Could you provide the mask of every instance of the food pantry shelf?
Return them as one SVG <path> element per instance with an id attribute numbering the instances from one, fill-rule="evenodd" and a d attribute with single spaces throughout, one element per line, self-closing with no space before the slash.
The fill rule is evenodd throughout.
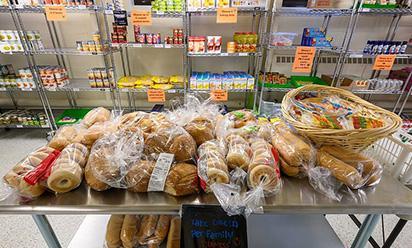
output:
<path id="1" fill-rule="evenodd" d="M 86 91 L 105 92 L 109 92 L 112 90 L 109 88 L 94 88 L 90 87 L 90 85 L 88 81 L 88 79 L 69 79 L 70 83 L 62 88 L 60 88 L 62 91 L 66 90 L 79 91 Z"/>
<path id="2" fill-rule="evenodd" d="M 80 51 L 74 48 L 60 48 L 56 49 L 48 49 L 32 51 L 30 53 L 38 55 L 70 55 L 91 56 L 95 55 L 96 56 L 108 55 L 112 52 L 116 52 L 119 50 L 114 48 L 110 50 L 106 51 L 98 52 L 84 51 Z"/>
<path id="3" fill-rule="evenodd" d="M 71 13 L 91 13 L 97 11 L 102 11 L 102 9 L 98 6 L 90 6 L 88 7 L 84 5 L 80 5 L 82 6 L 65 6 L 66 12 Z M 46 6 L 16 6 L 15 9 L 20 12 L 23 13 L 44 13 L 45 11 Z"/>
<path id="4" fill-rule="evenodd" d="M 182 12 L 151 12 L 152 14 L 152 18 L 182 18 L 184 15 L 184 13 Z M 108 9 L 104 11 L 106 15 L 113 15 L 113 10 L 108 10 Z M 128 11 L 127 13 L 129 17 L 131 16 L 131 12 Z"/>
<path id="5" fill-rule="evenodd" d="M 11 7 L 10 8 L 7 6 L 0 6 L 0 13 L 5 13 L 9 12 Z"/>
<path id="6" fill-rule="evenodd" d="M 355 94 L 362 94 L 381 95 L 398 95 L 402 94 L 402 91 L 398 91 L 388 90 L 384 91 L 374 90 L 352 90 L 351 92 Z M 264 91 L 269 92 L 290 92 L 288 91 L 293 90 L 296 88 L 269 88 L 265 87 L 264 90 Z"/>
<path id="7" fill-rule="evenodd" d="M 144 93 L 148 91 L 148 89 L 144 89 L 130 88 L 120 88 L 119 91 L 122 92 L 140 93 Z M 174 88 L 165 90 L 163 91 L 170 94 L 179 93 L 184 93 L 185 91 L 184 89 L 180 88 L 172 89 Z"/>
<path id="8" fill-rule="evenodd" d="M 386 8 L 381 8 L 383 9 L 375 8 L 361 8 L 357 11 L 362 14 L 381 15 L 390 15 L 394 14 L 399 15 L 412 15 L 412 11 L 411 9 L 403 8 L 392 8 L 394 9 Z"/>
<path id="9" fill-rule="evenodd" d="M 83 182 L 78 189 L 64 194 L 58 194 L 46 193 L 30 202 L 21 202 L 17 199 L 12 197 L 0 202 L 0 213 L 5 214 L 109 214 L 178 214 L 182 204 L 190 204 L 219 205 L 213 194 L 204 194 L 181 197 L 173 197 L 161 192 L 139 193 L 134 193 L 121 189 L 112 189 L 101 192 L 93 191 Z M 267 197 L 264 207 L 265 213 L 294 213 L 298 212 L 302 214 L 311 213 L 334 214 L 363 214 L 367 213 L 392 214 L 412 214 L 412 192 L 391 176 L 388 172 L 384 172 L 381 182 L 375 187 L 363 189 L 366 196 L 360 203 L 351 196 L 345 195 L 341 201 L 337 202 L 315 191 L 310 185 L 306 179 L 302 179 L 283 177 L 283 188 L 276 196 Z M 388 192 L 396 192 L 396 194 L 388 194 Z"/>
<path id="10" fill-rule="evenodd" d="M 47 125 L 43 126 L 27 125 L 0 125 L 0 128 L 11 129 L 48 129 L 51 127 Z"/>
<path id="11" fill-rule="evenodd" d="M 277 46 L 269 45 L 268 44 L 267 49 L 272 50 L 276 50 L 283 51 L 281 50 L 288 51 L 292 51 L 296 50 L 297 47 L 301 47 L 299 45 L 285 46 Z M 329 53 L 335 54 L 339 54 L 342 50 L 342 48 L 338 47 L 315 47 L 316 50 Z M 306 47 L 311 48 L 308 46 L 303 46 Z"/>
<path id="12" fill-rule="evenodd" d="M 282 8 L 274 10 L 275 15 L 284 16 L 326 16 L 324 15 L 333 16 L 347 16 L 351 14 L 352 10 L 353 9 L 320 9 L 304 8 L 286 7 L 282 7 Z"/>
<path id="13" fill-rule="evenodd" d="M 261 53 L 259 52 L 251 52 L 249 53 L 188 53 L 188 56 L 191 57 L 240 57 L 257 56 L 261 56 Z"/>
<path id="14" fill-rule="evenodd" d="M 244 93 L 251 92 L 256 92 L 256 90 L 254 89 L 223 89 L 230 93 L 239 93 L 246 92 Z M 209 93 L 213 90 L 212 89 L 204 90 L 190 89 L 189 92 L 207 93 Z"/>
<path id="15" fill-rule="evenodd" d="M 186 45 L 184 44 L 146 44 L 132 43 L 128 42 L 130 43 L 111 43 L 111 46 L 114 47 L 124 47 L 143 48 L 157 48 L 174 49 L 182 49 L 186 47 Z"/>
<path id="16" fill-rule="evenodd" d="M 190 8 L 186 11 L 190 14 L 193 15 L 216 15 L 217 11 L 217 8 Z M 252 13 L 260 12 L 264 12 L 266 11 L 264 7 L 257 7 L 253 8 L 247 7 L 237 7 L 237 10 L 238 14 L 244 14 L 246 15 Z"/>
<path id="17" fill-rule="evenodd" d="M 347 57 L 352 58 L 374 58 L 378 56 L 379 55 L 389 55 L 387 54 L 364 54 L 363 52 L 359 51 L 348 51 L 346 54 Z M 396 56 L 396 58 L 405 58 L 407 59 L 412 58 L 412 54 L 395 54 Z"/>

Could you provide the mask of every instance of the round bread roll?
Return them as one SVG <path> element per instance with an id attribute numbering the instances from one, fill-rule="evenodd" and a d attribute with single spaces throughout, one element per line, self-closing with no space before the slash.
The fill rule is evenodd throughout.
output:
<path id="1" fill-rule="evenodd" d="M 77 163 L 83 168 L 85 164 L 86 161 L 85 156 L 80 150 L 76 149 L 69 149 L 65 148 L 62 152 L 60 156 L 59 155 L 59 160 L 62 159 L 67 159 L 71 161 L 73 161 Z"/>
<path id="2" fill-rule="evenodd" d="M 31 153 L 27 158 L 31 165 L 35 167 L 36 167 L 45 159 L 50 155 L 49 153 L 41 152 L 33 152 L 35 153 Z"/>
<path id="3" fill-rule="evenodd" d="M 155 133 L 151 134 L 146 138 L 145 143 L 145 154 L 150 155 L 169 151 L 168 146 L 169 138 L 166 133 L 158 132 L 160 133 Z"/>
<path id="4" fill-rule="evenodd" d="M 61 151 L 62 150 L 68 145 L 73 142 L 76 138 L 78 134 L 78 132 L 75 126 L 67 125 L 60 128 L 52 139 L 48 144 L 48 146 Z"/>
<path id="5" fill-rule="evenodd" d="M 108 248 L 119 248 L 122 244 L 121 237 L 120 239 L 121 231 L 122 227 L 125 216 L 123 215 L 111 215 L 111 216 L 107 225 L 106 230 L 106 234 L 105 238 L 106 240 L 106 244 Z"/>
<path id="6" fill-rule="evenodd" d="M 208 180 L 207 183 L 208 185 L 212 185 L 214 183 L 220 183 L 225 184 L 229 183 L 229 178 L 228 173 L 222 170 L 214 168 L 208 168 L 207 173 Z"/>
<path id="7" fill-rule="evenodd" d="M 194 119 L 184 126 L 184 128 L 193 138 L 198 146 L 202 144 L 207 141 L 211 140 L 215 137 L 213 132 L 214 128 L 212 121 L 204 117 L 199 116 L 199 117 L 194 118 Z"/>
<path id="8" fill-rule="evenodd" d="M 18 188 L 20 181 L 25 174 L 34 168 L 33 166 L 26 164 L 28 163 L 23 162 L 16 165 L 3 177 L 4 181 L 9 185 L 14 188 Z"/>
<path id="9" fill-rule="evenodd" d="M 195 165 L 184 163 L 178 163 L 172 167 L 169 172 L 166 179 L 164 191 L 169 194 L 175 196 L 181 196 L 193 194 L 199 191 L 198 187 L 198 183 L 197 168 Z"/>
<path id="10" fill-rule="evenodd" d="M 155 166 L 155 162 L 153 161 L 145 160 L 141 160 L 141 161 L 130 169 L 126 175 L 126 182 L 128 182 L 132 186 L 126 189 L 132 192 L 147 192 L 150 179 L 152 173 Z"/>
<path id="11" fill-rule="evenodd" d="M 240 128 L 247 125 L 249 123 L 254 123 L 256 119 L 255 118 L 252 112 L 251 112 L 247 110 L 238 110 L 228 113 L 228 115 L 229 119 L 234 121 L 234 128 Z"/>
<path id="12" fill-rule="evenodd" d="M 110 187 L 109 185 L 97 179 L 93 174 L 91 170 L 91 165 L 92 167 L 93 160 L 88 160 L 90 161 L 86 164 L 84 173 L 86 181 L 87 184 L 94 190 L 99 191 L 103 191 L 109 189 Z"/>
<path id="13" fill-rule="evenodd" d="M 169 151 L 175 155 L 175 160 L 178 162 L 190 160 L 195 156 L 196 152 L 196 143 L 192 137 L 186 133 L 187 134 L 182 134 L 174 138 L 170 147 Z"/>
<path id="14" fill-rule="evenodd" d="M 110 111 L 102 107 L 97 107 L 99 108 L 95 108 L 88 112 L 84 117 L 82 123 L 83 124 L 88 127 L 89 127 L 98 122 L 104 122 L 109 120 L 111 115 Z"/>
<path id="15" fill-rule="evenodd" d="M 138 245 L 137 234 L 138 231 L 140 226 L 140 220 L 139 216 L 135 215 L 125 215 L 123 223 L 121 230 L 120 237 L 122 242 L 123 248 L 133 248 L 137 246 Z"/>
<path id="16" fill-rule="evenodd" d="M 288 165 L 281 157 L 280 160 L 280 168 L 282 172 L 289 176 L 293 177 L 297 177 L 300 173 L 300 167 L 295 167 Z"/>
<path id="17" fill-rule="evenodd" d="M 133 112 L 123 115 L 120 119 L 119 129 L 128 129 L 131 131 L 137 131 L 138 128 L 140 128 L 138 124 L 140 120 L 148 115 L 147 113 L 139 111 L 135 112 Z"/>
<path id="18" fill-rule="evenodd" d="M 244 147 L 242 146 L 235 147 L 237 146 L 230 148 L 230 149 L 226 157 L 226 159 L 228 166 L 232 169 L 236 169 L 234 168 L 238 167 L 242 169 L 247 170 L 250 162 L 250 158 L 246 152 Z"/>
<path id="19" fill-rule="evenodd" d="M 279 180 L 278 181 L 278 176 L 276 171 L 273 167 L 265 165 L 258 165 L 251 170 L 249 174 L 249 179 L 250 185 L 253 189 L 259 186 L 263 188 L 266 191 L 270 192 L 274 190 L 278 184 Z"/>

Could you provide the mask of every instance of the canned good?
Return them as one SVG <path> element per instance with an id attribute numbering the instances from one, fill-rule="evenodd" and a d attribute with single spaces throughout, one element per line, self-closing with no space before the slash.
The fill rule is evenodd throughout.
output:
<path id="1" fill-rule="evenodd" d="M 76 41 L 76 49 L 79 51 L 83 51 L 82 41 Z"/>
<path id="2" fill-rule="evenodd" d="M 96 48 L 95 43 L 94 41 L 88 41 L 89 49 L 89 51 L 94 52 L 96 52 Z"/>
<path id="3" fill-rule="evenodd" d="M 137 43 L 142 44 L 144 44 L 146 39 L 145 36 L 145 34 L 137 34 L 137 40 L 136 38 Z"/>
<path id="4" fill-rule="evenodd" d="M 87 41 L 82 41 L 83 52 L 84 51 L 90 51 L 90 49 L 89 45 Z"/>
<path id="5" fill-rule="evenodd" d="M 236 46 L 235 42 L 227 42 L 227 53 L 235 53 L 236 51 Z"/>
<path id="6" fill-rule="evenodd" d="M 93 41 L 97 44 L 100 43 L 101 38 L 100 40 L 100 34 L 99 33 L 95 33 L 95 35 L 94 33 L 92 37 Z"/>
<path id="7" fill-rule="evenodd" d="M 158 35 L 156 34 L 152 34 L 152 44 L 158 44 Z"/>
<path id="8" fill-rule="evenodd" d="M 179 38 L 179 29 L 173 29 L 173 37 L 177 38 L 178 36 Z"/>
<path id="9" fill-rule="evenodd" d="M 147 44 L 153 44 L 153 35 L 149 33 L 147 34 L 145 34 L 145 39 Z"/>
<path id="10" fill-rule="evenodd" d="M 136 34 L 140 34 L 141 33 L 141 29 L 139 25 L 135 25 L 134 28 L 134 33 Z"/>

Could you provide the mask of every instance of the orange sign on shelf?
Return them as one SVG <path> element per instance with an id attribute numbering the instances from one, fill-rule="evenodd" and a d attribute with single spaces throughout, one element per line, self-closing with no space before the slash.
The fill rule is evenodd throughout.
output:
<path id="1" fill-rule="evenodd" d="M 49 21 L 64 21 L 67 19 L 66 8 L 63 6 L 47 6 L 45 7 L 46 15 L 46 19 Z"/>
<path id="2" fill-rule="evenodd" d="M 148 102 L 165 102 L 166 98 L 165 95 L 165 91 L 160 89 L 148 89 L 147 92 Z"/>
<path id="3" fill-rule="evenodd" d="M 217 11 L 216 23 L 237 23 L 237 8 L 232 7 L 230 8 L 218 8 Z"/>
<path id="4" fill-rule="evenodd" d="M 210 94 L 213 101 L 228 101 L 228 92 L 225 90 L 217 89 L 213 89 L 215 90 L 211 90 Z"/>
<path id="5" fill-rule="evenodd" d="M 390 54 L 392 55 L 378 55 L 375 60 L 373 68 L 373 70 L 391 70 L 392 67 L 396 58 L 396 55 L 394 54 Z"/>
<path id="6" fill-rule="evenodd" d="M 310 73 L 312 68 L 314 58 L 316 50 L 316 48 L 315 47 L 311 47 L 299 46 L 301 47 L 297 47 L 295 55 L 294 64 L 293 62 L 292 72 L 297 72 Z"/>
<path id="7" fill-rule="evenodd" d="M 150 11 L 146 11 L 132 10 L 131 15 L 131 23 L 136 26 L 138 25 L 143 26 L 148 26 L 152 25 L 152 16 Z"/>

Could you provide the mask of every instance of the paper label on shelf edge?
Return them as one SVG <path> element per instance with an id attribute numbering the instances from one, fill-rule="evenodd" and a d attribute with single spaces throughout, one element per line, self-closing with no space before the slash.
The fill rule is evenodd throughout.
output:
<path id="1" fill-rule="evenodd" d="M 49 88 L 46 90 L 51 91 L 56 91 L 56 88 Z"/>
<path id="2" fill-rule="evenodd" d="M 395 61 L 396 57 L 396 54 L 391 54 L 389 55 L 378 55 L 375 59 L 373 67 L 373 70 L 391 70 Z"/>
<path id="3" fill-rule="evenodd" d="M 151 175 L 150 178 L 148 186 L 148 192 L 155 191 L 163 191 L 164 189 L 166 179 L 174 159 L 174 154 L 166 153 L 160 153 L 155 165 L 155 166 Z"/>
<path id="4" fill-rule="evenodd" d="M 233 7 L 228 7 L 224 8 L 217 8 L 216 23 L 220 24 L 225 23 L 237 23 L 237 8 Z"/>
<path id="5" fill-rule="evenodd" d="M 16 125 L 16 128 L 23 128 L 23 125 Z"/>
<path id="6" fill-rule="evenodd" d="M 78 9 L 82 9 L 82 10 L 86 9 L 86 5 L 78 5 Z"/>
<path id="7" fill-rule="evenodd" d="M 228 53 L 221 53 L 221 56 L 228 56 Z"/>
<path id="8" fill-rule="evenodd" d="M 148 102 L 165 102 L 166 98 L 165 95 L 165 91 L 161 89 L 149 89 L 148 88 L 147 93 Z"/>
<path id="9" fill-rule="evenodd" d="M 132 47 L 134 47 L 141 48 L 142 46 L 142 44 L 133 44 Z"/>
<path id="10" fill-rule="evenodd" d="M 34 89 L 30 88 L 21 88 L 22 91 L 32 91 Z"/>
<path id="11" fill-rule="evenodd" d="M 349 56 L 352 58 L 363 58 L 363 54 L 353 54 Z"/>
<path id="12" fill-rule="evenodd" d="M 165 44 L 164 47 L 167 48 L 171 48 L 172 47 L 171 44 Z"/>
<path id="13" fill-rule="evenodd" d="M 217 89 L 212 89 L 210 93 L 211 99 L 214 101 L 228 101 L 228 94 L 227 90 Z"/>
<path id="14" fill-rule="evenodd" d="M 130 90 L 128 88 L 124 88 L 120 90 L 123 92 L 128 92 Z"/>
<path id="15" fill-rule="evenodd" d="M 315 47 L 298 46 L 296 49 L 294 61 L 292 67 L 292 72 L 296 72 L 309 73 L 311 72 L 314 58 L 315 57 L 316 49 Z"/>
<path id="16" fill-rule="evenodd" d="M 73 91 L 80 91 L 80 89 L 78 88 L 73 88 Z"/>
<path id="17" fill-rule="evenodd" d="M 46 6 L 45 9 L 46 15 L 46 19 L 49 21 L 66 21 L 67 19 L 66 9 L 65 6 L 53 5 L 51 6 Z"/>
<path id="18" fill-rule="evenodd" d="M 154 44 L 154 47 L 157 48 L 163 48 L 164 47 L 163 44 Z"/>
<path id="19" fill-rule="evenodd" d="M 113 10 L 106 10 L 104 11 L 106 15 L 113 15 Z"/>
<path id="20" fill-rule="evenodd" d="M 248 56 L 250 54 L 246 53 L 239 53 L 239 56 Z"/>
<path id="21" fill-rule="evenodd" d="M 152 16 L 151 11 L 139 10 L 132 10 L 131 15 L 131 24 L 135 26 L 139 26 L 137 25 L 144 26 L 151 26 L 152 24 Z"/>
<path id="22" fill-rule="evenodd" d="M 363 8 L 362 7 L 361 12 L 370 12 L 371 9 L 369 8 Z"/>

